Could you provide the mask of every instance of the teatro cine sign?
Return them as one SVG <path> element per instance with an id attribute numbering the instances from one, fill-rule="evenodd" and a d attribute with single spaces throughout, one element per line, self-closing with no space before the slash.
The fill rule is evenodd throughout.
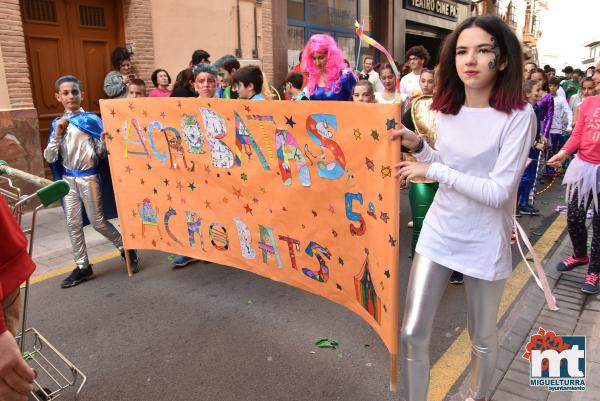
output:
<path id="1" fill-rule="evenodd" d="M 458 17 L 458 8 L 456 4 L 447 1 L 439 0 L 404 0 L 404 8 L 410 10 L 435 16 L 453 21 L 457 21 Z"/>

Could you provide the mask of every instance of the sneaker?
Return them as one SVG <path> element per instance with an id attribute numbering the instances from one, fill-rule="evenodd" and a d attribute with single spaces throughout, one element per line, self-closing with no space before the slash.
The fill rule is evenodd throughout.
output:
<path id="1" fill-rule="evenodd" d="M 186 266 L 191 263 L 197 262 L 199 260 L 190 257 L 179 255 L 172 260 L 173 265 L 176 267 L 182 267 Z"/>
<path id="2" fill-rule="evenodd" d="M 127 250 L 128 254 L 130 258 L 131 264 L 132 273 L 135 274 L 139 272 L 139 259 L 138 254 L 136 250 Z M 126 260 L 124 250 L 121 250 L 121 256 L 124 261 Z"/>
<path id="3" fill-rule="evenodd" d="M 557 270 L 563 272 L 572 270 L 577 267 L 587 265 L 589 262 L 589 258 L 587 255 L 582 258 L 577 258 L 573 255 L 571 255 L 557 265 Z"/>
<path id="4" fill-rule="evenodd" d="M 464 281 L 464 277 L 462 273 L 455 271 L 453 271 L 453 272 L 449 279 L 449 283 L 454 284 L 462 284 Z"/>
<path id="5" fill-rule="evenodd" d="M 539 215 L 539 210 L 532 207 L 528 205 L 524 205 L 526 206 L 519 206 L 519 207 L 518 211 L 523 215 L 535 215 L 535 216 Z"/>
<path id="6" fill-rule="evenodd" d="M 413 222 L 412 220 L 408 222 L 407 227 L 409 228 L 413 228 L 414 223 Z"/>
<path id="7" fill-rule="evenodd" d="M 88 265 L 87 267 L 83 268 L 76 267 L 68 277 L 61 282 L 61 288 L 68 288 L 73 287 L 85 281 L 95 278 L 95 276 L 92 269 L 92 265 Z"/>
<path id="8" fill-rule="evenodd" d="M 587 274 L 586 274 L 584 282 L 581 287 L 581 291 L 587 294 L 596 294 L 600 292 L 599 283 L 599 275 L 595 273 L 589 273 Z"/>

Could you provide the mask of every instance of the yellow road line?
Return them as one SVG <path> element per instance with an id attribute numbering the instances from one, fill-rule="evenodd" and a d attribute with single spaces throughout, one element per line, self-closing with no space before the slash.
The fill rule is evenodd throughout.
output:
<path id="1" fill-rule="evenodd" d="M 58 276 L 65 274 L 73 270 L 74 267 L 72 263 L 70 264 L 35 276 L 30 279 L 30 284 L 38 283 L 49 279 Z M 100 263 L 113 258 L 120 256 L 119 252 L 115 250 L 98 256 L 90 259 L 90 263 L 93 264 Z"/>
<path id="2" fill-rule="evenodd" d="M 431 369 L 428 401 L 442 401 L 455 383 L 460 377 L 470 362 L 471 349 L 468 331 L 465 328 Z M 531 276 L 526 264 L 523 260 L 517 266 L 508 280 L 501 300 L 498 315 L 500 320 L 507 311 Z M 533 247 L 542 260 L 553 246 L 555 241 L 566 227 L 566 214 L 560 214 Z"/>

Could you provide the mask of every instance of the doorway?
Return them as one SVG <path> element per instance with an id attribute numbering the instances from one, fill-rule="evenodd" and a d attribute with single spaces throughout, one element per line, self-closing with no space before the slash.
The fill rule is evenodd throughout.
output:
<path id="1" fill-rule="evenodd" d="M 63 107 L 55 98 L 54 82 L 59 76 L 68 74 L 77 76 L 82 82 L 83 97 L 82 106 L 85 110 L 99 114 L 99 99 L 104 98 L 103 83 L 104 77 L 112 68 L 110 57 L 113 49 L 124 44 L 124 36 L 121 0 L 23 0 L 20 2 L 23 21 L 23 27 L 31 80 L 33 101 L 38 113 L 40 133 L 40 142 L 42 150 L 46 147 L 49 128 L 52 120 L 63 113 Z M 47 176 L 49 176 L 48 165 L 44 162 Z"/>

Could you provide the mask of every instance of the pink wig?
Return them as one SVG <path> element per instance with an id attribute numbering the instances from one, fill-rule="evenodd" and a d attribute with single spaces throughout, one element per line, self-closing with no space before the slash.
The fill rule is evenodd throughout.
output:
<path id="1" fill-rule="evenodd" d="M 326 90 L 330 90 L 333 87 L 334 92 L 339 92 L 340 88 L 338 82 L 341 72 L 345 67 L 343 53 L 331 36 L 326 34 L 313 34 L 306 44 L 302 54 L 301 69 L 308 72 L 308 94 L 312 95 L 318 85 L 320 75 L 320 71 L 318 67 L 313 64 L 313 53 L 325 53 L 327 56 L 326 73 Z"/>

